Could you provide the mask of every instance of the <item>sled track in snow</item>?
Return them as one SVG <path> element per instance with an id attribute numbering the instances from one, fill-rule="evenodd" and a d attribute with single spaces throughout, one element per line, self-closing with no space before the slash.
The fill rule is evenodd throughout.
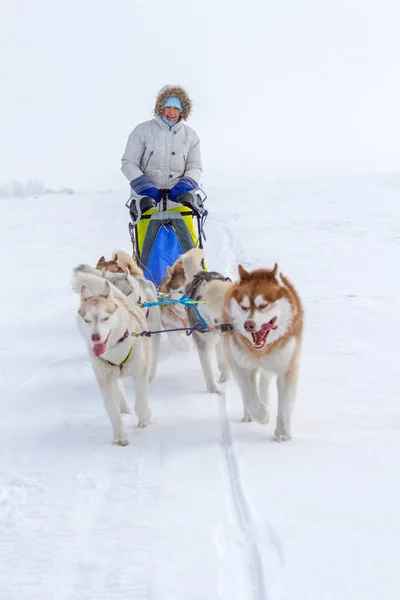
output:
<path id="1" fill-rule="evenodd" d="M 245 262 L 242 248 L 240 243 L 235 234 L 230 230 L 228 226 L 224 226 L 223 228 L 226 238 L 226 242 L 223 256 L 228 256 L 228 263 L 227 268 L 228 272 L 235 276 L 236 276 L 238 263 L 241 263 Z"/>
<path id="2" fill-rule="evenodd" d="M 218 224 L 217 242 L 216 249 L 217 251 L 213 261 L 213 266 L 216 270 L 224 273 L 232 277 L 236 277 L 238 263 L 245 264 L 245 262 L 242 248 L 237 236 L 225 222 L 223 222 Z M 226 221 L 230 221 L 234 225 L 236 220 L 227 215 Z"/>
<path id="3" fill-rule="evenodd" d="M 267 593 L 260 551 L 257 541 L 255 527 L 249 502 L 244 491 L 240 475 L 238 460 L 233 444 L 232 436 L 229 424 L 226 404 L 225 385 L 223 385 L 219 403 L 219 407 L 221 431 L 221 445 L 224 452 L 234 510 L 243 538 L 249 572 L 249 582 L 251 587 L 250 598 L 254 600 L 269 600 Z M 218 258 L 228 259 L 226 269 L 232 276 L 236 275 L 237 264 L 243 261 L 243 251 L 237 236 L 224 224 L 221 228 L 224 234 L 223 243 L 219 249 Z"/>
<path id="4" fill-rule="evenodd" d="M 265 577 L 257 533 L 257 524 L 253 516 L 252 508 L 244 490 L 240 473 L 239 462 L 234 446 L 227 411 L 226 385 L 224 383 L 219 402 L 219 406 L 221 433 L 221 445 L 225 458 L 234 510 L 243 538 L 243 545 L 249 572 L 248 577 L 251 588 L 249 598 L 253 600 L 272 600 Z M 236 278 L 238 262 L 247 266 L 242 247 L 235 233 L 225 224 L 220 229 L 224 235 L 224 239 L 218 250 L 218 259 L 227 260 L 226 271 Z M 277 555 L 280 565 L 283 565 L 283 553 L 278 537 L 272 526 L 268 524 L 268 534 L 272 545 Z"/>
<path id="5" fill-rule="evenodd" d="M 264 576 L 260 550 L 257 541 L 256 528 L 249 502 L 244 491 L 240 475 L 238 460 L 234 447 L 227 413 L 225 389 L 224 388 L 220 397 L 219 406 L 222 443 L 222 448 L 225 456 L 235 513 L 242 533 L 249 569 L 249 573 L 250 585 L 252 586 L 251 595 L 251 600 L 271 600 L 267 592 Z"/>

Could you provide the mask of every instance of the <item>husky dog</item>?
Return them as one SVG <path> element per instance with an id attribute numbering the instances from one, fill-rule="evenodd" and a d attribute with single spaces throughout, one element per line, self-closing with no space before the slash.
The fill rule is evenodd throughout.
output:
<path id="1" fill-rule="evenodd" d="M 211 393 L 220 393 L 220 389 L 217 383 L 212 362 L 213 355 L 215 351 L 218 367 L 220 372 L 219 383 L 227 382 L 228 376 L 228 368 L 222 351 L 220 338 L 221 333 L 217 331 L 213 332 L 205 332 L 193 331 L 192 335 L 196 346 L 206 384 L 207 390 Z M 203 290 L 210 281 L 231 282 L 231 279 L 213 271 L 209 272 L 201 271 L 194 276 L 193 280 L 186 285 L 185 292 L 186 295 L 196 301 L 203 301 Z M 212 328 L 218 324 L 218 319 L 211 315 L 206 304 L 200 303 L 193 307 L 188 307 L 187 309 L 190 327 L 203 322 L 207 327 Z"/>
<path id="2" fill-rule="evenodd" d="M 103 268 L 102 271 L 87 264 L 81 264 L 74 268 L 74 274 L 82 273 L 89 274 L 103 280 L 98 286 L 104 285 L 104 279 L 108 280 L 134 304 L 141 304 L 141 295 L 142 291 L 136 277 L 132 276 L 127 268 L 125 272 L 119 271 L 110 271 Z"/>
<path id="3" fill-rule="evenodd" d="M 167 268 L 167 273 L 163 279 L 159 287 L 160 292 L 167 295 L 173 299 L 178 300 L 184 295 L 186 284 L 190 282 L 195 274 L 203 269 L 204 251 L 198 248 L 193 248 L 180 256 L 172 266 Z M 188 316 L 184 305 L 176 303 L 167 305 L 161 307 L 161 318 L 164 329 L 184 328 L 189 326 Z M 169 332 L 167 335 L 177 350 L 187 350 L 189 346 L 188 341 L 186 336 L 182 336 L 180 332 Z"/>
<path id="4" fill-rule="evenodd" d="M 260 423 L 267 423 L 269 419 L 268 410 L 268 390 L 271 379 L 277 376 L 278 404 L 278 411 L 275 435 L 276 441 L 286 441 L 291 439 L 291 419 L 295 401 L 300 357 L 303 325 L 303 310 L 300 298 L 294 287 L 286 277 L 279 273 L 278 264 L 272 270 L 260 269 L 248 272 L 239 264 L 239 281 L 232 283 L 217 281 L 210 282 L 203 291 L 209 312 L 227 323 L 234 323 L 234 331 L 222 335 L 223 346 L 234 377 L 241 391 L 244 408 L 244 421 L 249 421 L 253 418 Z"/>
<path id="5" fill-rule="evenodd" d="M 105 269 L 110 272 L 115 273 L 124 273 L 124 269 L 119 265 L 117 260 L 113 259 L 109 261 L 106 261 L 104 256 L 101 256 L 98 261 L 96 267 L 97 270 L 101 271 Z"/>
<path id="6" fill-rule="evenodd" d="M 128 301 L 124 295 L 112 284 L 108 281 L 92 275 L 86 274 L 89 283 L 96 287 L 100 281 L 104 290 L 100 294 L 85 285 L 79 285 L 84 273 L 76 273 L 73 284 L 75 290 L 79 287 L 81 301 L 77 317 L 78 328 L 86 342 L 94 371 L 113 430 L 113 443 L 122 446 L 129 444 L 124 428 L 121 414 L 130 412 L 121 379 L 129 376 L 133 378 L 135 390 L 135 410 L 139 427 L 145 427 L 150 423 L 151 413 L 148 403 L 148 386 L 151 363 L 151 344 L 147 337 L 132 337 L 133 333 L 143 331 L 146 327 L 146 320 L 142 310 Z"/>
<path id="7" fill-rule="evenodd" d="M 144 274 L 142 269 L 135 262 L 132 257 L 122 250 L 117 250 L 119 251 L 114 251 L 112 257 L 112 261 L 116 261 L 119 266 L 124 272 L 128 269 L 131 275 L 136 276 L 143 276 Z"/>
<path id="8" fill-rule="evenodd" d="M 119 291 L 123 293 L 132 304 L 140 306 L 142 303 L 153 302 L 157 302 L 157 292 L 153 283 L 147 280 L 141 275 L 132 276 L 127 267 L 125 273 L 121 272 L 109 271 L 104 268 L 100 271 L 88 265 L 83 264 L 75 268 L 74 272 L 80 283 L 88 285 L 88 280 L 86 276 L 90 275 L 89 282 L 91 285 L 91 289 L 98 293 L 103 289 L 105 279 L 111 282 Z M 160 331 L 162 326 L 161 323 L 161 312 L 159 306 L 154 306 L 143 310 L 147 319 L 147 324 L 146 331 Z M 158 358 L 160 345 L 160 334 L 151 335 L 152 355 L 152 364 L 150 372 L 150 382 L 154 379 L 156 372 Z M 97 283 L 92 281 L 92 276 L 99 280 Z"/>
<path id="9" fill-rule="evenodd" d="M 124 273 L 128 269 L 131 275 L 136 276 L 143 276 L 143 271 L 124 250 L 114 251 L 111 261 L 106 261 L 104 256 L 100 257 L 95 268 L 101 271 L 105 269 L 107 272 L 116 273 Z"/>
<path id="10" fill-rule="evenodd" d="M 128 270 L 130 275 L 132 276 L 129 280 L 131 283 L 133 278 L 139 285 L 141 290 L 139 302 L 148 303 L 158 301 L 157 289 L 153 283 L 145 278 L 142 269 L 136 264 L 131 256 L 121 249 L 113 252 L 111 261 L 104 261 L 102 256 L 98 263 L 97 268 L 101 265 L 103 276 L 112 281 L 119 287 L 119 284 L 124 285 L 122 275 L 123 272 L 127 278 L 126 271 Z M 160 306 L 157 305 L 146 309 L 146 313 L 149 331 L 160 331 L 162 327 Z M 161 340 L 160 334 L 151 335 L 153 361 L 153 365 L 151 370 L 150 381 L 154 378 L 158 359 Z M 117 273 L 110 278 L 110 273 Z M 128 293 L 127 296 L 134 301 Z"/>

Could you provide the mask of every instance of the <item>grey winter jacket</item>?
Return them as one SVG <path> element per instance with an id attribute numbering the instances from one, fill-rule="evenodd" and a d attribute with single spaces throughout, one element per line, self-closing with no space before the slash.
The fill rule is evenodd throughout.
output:
<path id="1" fill-rule="evenodd" d="M 146 187 L 153 185 L 159 189 L 164 188 L 171 188 L 183 177 L 190 178 L 199 183 L 202 171 L 202 165 L 200 147 L 200 141 L 196 133 L 181 120 L 171 127 L 162 120 L 159 115 L 153 119 L 140 124 L 130 134 L 122 160 L 122 171 L 130 183 L 134 182 L 132 187 L 139 193 Z"/>
<path id="2" fill-rule="evenodd" d="M 139 124 L 130 134 L 122 161 L 121 169 L 136 193 L 140 194 L 146 187 L 154 186 L 160 189 L 170 189 L 181 179 L 195 187 L 199 184 L 202 171 L 202 165 L 199 139 L 196 133 L 184 123 L 192 113 L 192 102 L 186 89 L 179 85 L 166 85 L 157 93 L 154 110 L 155 119 Z M 171 96 L 178 96 L 182 105 L 181 119 L 171 127 L 161 119 L 165 100 Z"/>

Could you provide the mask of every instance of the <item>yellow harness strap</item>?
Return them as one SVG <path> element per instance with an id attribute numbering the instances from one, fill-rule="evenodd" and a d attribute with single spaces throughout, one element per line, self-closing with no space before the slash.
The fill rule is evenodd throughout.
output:
<path id="1" fill-rule="evenodd" d="M 111 366 L 113 366 L 121 368 L 130 358 L 132 354 L 134 346 L 134 344 L 133 343 L 126 357 L 121 363 L 117 364 L 111 362 L 104 358 L 100 356 L 101 360 L 107 364 Z"/>

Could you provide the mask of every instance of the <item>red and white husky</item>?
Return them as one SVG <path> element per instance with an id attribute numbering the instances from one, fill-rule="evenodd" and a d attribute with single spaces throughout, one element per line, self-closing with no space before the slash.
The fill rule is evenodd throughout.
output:
<path id="1" fill-rule="evenodd" d="M 294 287 L 287 278 L 280 274 L 276 264 L 273 270 L 259 269 L 248 272 L 239 264 L 239 281 L 232 283 L 212 280 L 205 288 L 204 295 L 208 308 L 221 322 L 234 324 L 235 329 L 231 332 L 222 334 L 223 346 L 234 377 L 241 391 L 244 408 L 244 421 L 249 421 L 253 418 L 263 424 L 268 422 L 269 385 L 272 378 L 277 377 L 278 401 L 278 411 L 275 435 L 276 441 L 286 441 L 291 439 L 291 418 L 294 406 L 297 384 L 303 325 L 303 311 L 300 299 Z"/>

